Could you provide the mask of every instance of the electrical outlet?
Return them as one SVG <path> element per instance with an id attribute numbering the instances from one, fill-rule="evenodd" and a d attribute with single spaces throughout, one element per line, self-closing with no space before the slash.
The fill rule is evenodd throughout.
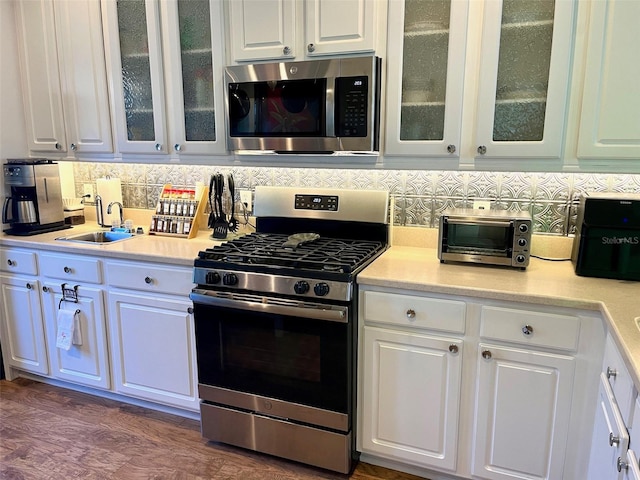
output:
<path id="1" fill-rule="evenodd" d="M 83 184 L 83 195 L 89 195 L 89 197 L 85 197 L 85 202 L 92 203 L 95 201 L 94 194 L 94 189 L 92 184 Z"/>
<path id="2" fill-rule="evenodd" d="M 491 202 L 489 201 L 474 200 L 473 205 L 473 209 L 490 210 L 491 208 Z"/>
<path id="3" fill-rule="evenodd" d="M 250 190 L 240 190 L 240 201 L 244 204 L 248 212 L 252 211 L 252 191 Z"/>

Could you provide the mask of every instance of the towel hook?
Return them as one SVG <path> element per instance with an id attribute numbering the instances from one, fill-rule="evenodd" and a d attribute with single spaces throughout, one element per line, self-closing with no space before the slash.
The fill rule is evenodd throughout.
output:
<path id="1" fill-rule="evenodd" d="M 67 287 L 67 283 L 63 283 L 61 286 L 63 296 L 60 300 L 59 305 L 59 309 L 60 309 L 63 301 L 68 302 L 79 303 L 78 293 L 77 289 L 78 291 L 79 284 L 72 287 Z"/>

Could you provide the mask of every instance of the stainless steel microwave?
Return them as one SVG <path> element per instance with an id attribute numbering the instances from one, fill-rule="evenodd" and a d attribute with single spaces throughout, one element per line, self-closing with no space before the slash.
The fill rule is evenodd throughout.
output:
<path id="1" fill-rule="evenodd" d="M 524 269 L 529 265 L 532 227 L 531 215 L 527 212 L 514 212 L 503 210 L 453 209 L 444 212 L 440 218 L 438 249 L 438 257 L 441 261 L 466 262 L 513 267 Z"/>
<path id="2" fill-rule="evenodd" d="M 373 56 L 293 62 L 269 63 L 230 66 L 225 69 L 225 99 L 229 150 L 238 152 L 313 153 L 353 152 L 372 153 L 379 151 L 380 58 Z"/>

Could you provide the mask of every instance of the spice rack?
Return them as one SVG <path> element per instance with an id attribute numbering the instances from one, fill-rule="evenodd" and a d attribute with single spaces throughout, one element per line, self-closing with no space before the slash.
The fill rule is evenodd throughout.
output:
<path id="1" fill-rule="evenodd" d="M 174 189 L 171 184 L 165 184 L 159 198 L 156 208 L 156 212 L 152 217 L 151 224 L 149 230 L 149 235 L 156 235 L 187 238 L 191 239 L 197 236 L 199 228 L 199 220 L 202 216 L 208 191 L 207 187 L 203 188 L 199 198 L 196 198 L 196 191 L 192 189 Z"/>

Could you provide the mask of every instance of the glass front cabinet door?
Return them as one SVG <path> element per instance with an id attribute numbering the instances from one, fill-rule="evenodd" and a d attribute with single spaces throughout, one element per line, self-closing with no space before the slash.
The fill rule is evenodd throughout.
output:
<path id="1" fill-rule="evenodd" d="M 386 152 L 390 154 L 429 156 L 459 156 L 464 73 L 467 30 L 468 0 L 406 0 L 402 2 L 391 1 L 388 15 L 388 61 Z"/>
<path id="2" fill-rule="evenodd" d="M 575 0 L 487 0 L 485 4 L 479 65 L 480 69 L 476 125 L 476 158 L 487 157 L 522 157 L 559 158 L 561 154 L 568 88 L 574 21 Z"/>
<path id="3" fill-rule="evenodd" d="M 222 77 L 222 39 L 220 38 L 221 6 L 219 0 L 108 0 L 103 3 L 111 77 L 116 117 L 116 127 L 119 151 L 125 153 L 211 154 L 225 151 L 224 138 L 216 130 L 216 125 L 224 125 L 215 118 L 222 113 L 222 100 L 217 93 L 221 92 L 215 80 Z"/>

